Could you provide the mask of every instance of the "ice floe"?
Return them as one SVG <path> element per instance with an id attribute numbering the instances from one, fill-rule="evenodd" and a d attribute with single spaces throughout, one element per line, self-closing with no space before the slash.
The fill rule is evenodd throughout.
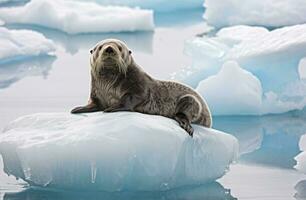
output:
<path id="1" fill-rule="evenodd" d="M 152 31 L 154 27 L 153 11 L 149 10 L 144 10 L 137 8 L 133 8 L 114 6 L 102 6 L 92 2 L 80 2 L 68 0 L 63 1 L 57 0 L 50 1 L 46 0 L 32 0 L 24 6 L 18 7 L 0 8 L 0 19 L 4 20 L 8 24 L 35 25 L 63 31 L 70 34 L 105 32 L 121 32 L 144 31 Z"/>
<path id="2" fill-rule="evenodd" d="M 205 0 L 204 6 L 205 8 L 204 18 L 207 22 L 216 27 L 220 27 L 236 25 L 244 24 L 247 25 L 259 25 L 269 27 L 278 27 L 306 23 L 305 12 L 306 14 L 306 1 L 302 0 L 274 0 L 266 1 L 250 0 L 246 1 L 242 0 L 229 0 L 225 1 L 221 0 Z"/>
<path id="3" fill-rule="evenodd" d="M 177 187 L 211 182 L 224 175 L 231 163 L 235 160 L 238 153 L 238 142 L 233 136 L 219 131 L 194 125 L 195 133 L 193 139 L 173 120 L 159 116 L 128 112 L 108 113 L 100 113 L 73 115 L 66 113 L 55 113 L 35 114 L 19 118 L 8 125 L 0 136 L 0 152 L 3 158 L 5 172 L 23 179 L 32 185 L 36 185 L 49 188 L 101 190 L 108 191 L 130 190 L 147 191 L 165 190 Z"/>
<path id="4" fill-rule="evenodd" d="M 262 103 L 262 89 L 260 81 L 253 75 L 249 72 L 243 69 L 234 61 L 227 61 L 223 66 L 218 74 L 210 76 L 210 77 L 200 82 L 196 90 L 206 99 L 209 104 L 211 111 L 214 115 L 218 115 L 223 114 L 223 115 L 234 114 L 251 114 L 255 113 L 259 111 Z"/>
<path id="5" fill-rule="evenodd" d="M 4 27 L 0 27 L 0 44 L 1 42 L 0 51 L 0 64 L 6 63 L 12 61 L 20 60 L 32 57 L 43 55 L 47 55 L 54 52 L 56 47 L 54 43 L 50 40 L 46 38 L 41 34 L 33 31 L 27 30 L 10 30 Z"/>
<path id="6" fill-rule="evenodd" d="M 241 68 L 252 73 L 256 77 L 260 80 L 262 88 L 262 104 L 257 111 L 249 114 L 283 113 L 292 110 L 305 108 L 306 102 L 306 84 L 305 80 L 301 80 L 304 62 L 302 59 L 306 54 L 306 24 L 277 29 L 270 31 L 262 27 L 238 26 L 224 28 L 217 32 L 215 36 L 205 36 L 186 41 L 185 50 L 186 54 L 192 57 L 193 63 L 191 67 L 187 67 L 174 75 L 174 79 L 180 80 L 196 88 L 200 81 L 218 73 L 222 66 L 229 61 L 234 61 L 238 63 Z M 221 115 L 224 114 L 230 114 L 225 110 L 217 112 Z M 236 79 L 237 86 L 241 84 L 242 79 Z M 240 107 L 235 107 L 237 112 L 232 114 L 245 114 L 238 112 Z M 226 86 L 220 84 L 219 90 Z M 248 110 L 257 109 L 257 107 L 253 107 Z M 207 101 L 211 105 L 216 103 Z M 298 69 L 300 67 L 300 74 Z"/>

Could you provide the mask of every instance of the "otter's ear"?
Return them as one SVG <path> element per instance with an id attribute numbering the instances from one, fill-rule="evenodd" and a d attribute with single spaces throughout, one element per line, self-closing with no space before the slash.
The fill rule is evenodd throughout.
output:
<path id="1" fill-rule="evenodd" d="M 132 52 L 133 51 L 129 50 L 129 54 L 132 54 Z"/>
<path id="2" fill-rule="evenodd" d="M 90 54 L 92 54 L 93 53 L 93 49 L 90 49 Z"/>

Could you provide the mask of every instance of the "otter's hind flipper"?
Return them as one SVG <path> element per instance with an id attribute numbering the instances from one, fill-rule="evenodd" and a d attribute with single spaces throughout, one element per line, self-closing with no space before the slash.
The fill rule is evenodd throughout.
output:
<path id="1" fill-rule="evenodd" d="M 194 130 L 191 125 L 190 121 L 185 114 L 181 113 L 177 113 L 174 118 L 184 130 L 186 130 L 187 133 L 192 137 L 193 137 Z"/>

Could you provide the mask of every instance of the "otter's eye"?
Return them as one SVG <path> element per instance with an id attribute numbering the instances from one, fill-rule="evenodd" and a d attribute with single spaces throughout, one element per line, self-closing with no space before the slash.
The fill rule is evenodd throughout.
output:
<path id="1" fill-rule="evenodd" d="M 122 51 L 122 47 L 120 45 L 118 48 L 120 52 Z"/>
<path id="2" fill-rule="evenodd" d="M 102 48 L 102 46 L 101 46 L 98 48 L 99 52 Z"/>

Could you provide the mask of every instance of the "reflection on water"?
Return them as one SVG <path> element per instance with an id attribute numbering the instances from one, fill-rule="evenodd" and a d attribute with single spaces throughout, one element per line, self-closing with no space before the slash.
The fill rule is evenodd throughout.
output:
<path id="1" fill-rule="evenodd" d="M 295 198 L 298 200 L 306 200 L 306 180 L 301 180 L 303 181 L 298 182 L 295 187 L 296 191 Z"/>
<path id="2" fill-rule="evenodd" d="M 98 41 L 108 38 L 116 38 L 125 41 L 131 49 L 135 49 L 135 50 L 144 52 L 145 53 L 152 53 L 152 46 L 153 36 L 154 32 L 149 31 L 145 32 L 134 32 L 112 33 L 103 33 L 85 34 L 81 34 L 71 35 L 57 30 L 45 28 L 37 26 L 23 25 L 7 25 L 6 27 L 10 29 L 28 29 L 40 32 L 47 38 L 50 39 L 59 44 L 69 53 L 73 55 L 77 53 L 81 49 L 89 49 L 93 47 Z"/>
<path id="3" fill-rule="evenodd" d="M 5 193 L 3 200 L 22 200 L 26 199 L 35 200 L 86 200 L 99 200 L 97 199 L 110 200 L 122 199 L 131 200 L 144 199 L 153 200 L 176 199 L 209 200 L 233 200 L 237 199 L 231 195 L 229 190 L 225 189 L 220 183 L 215 182 L 211 184 L 193 187 L 181 188 L 169 191 L 163 192 L 137 192 L 139 193 L 131 192 L 120 192 L 110 193 L 102 192 L 104 193 L 78 192 L 60 192 L 40 190 L 30 189 L 25 190 L 21 192 L 15 193 Z"/>
<path id="4" fill-rule="evenodd" d="M 9 7 L 22 6 L 26 4 L 26 3 L 30 1 L 31 0 L 3 0 L 5 1 L 0 1 L 0 7 Z"/>
<path id="5" fill-rule="evenodd" d="M 278 115 L 270 115 L 259 117 L 243 117 L 239 116 L 229 117 L 215 117 L 214 122 L 214 128 L 219 129 L 232 134 L 238 138 L 240 145 L 240 155 L 241 153 L 240 161 L 243 162 L 261 164 L 277 167 L 288 168 L 292 169 L 296 162 L 293 158 L 300 152 L 298 144 L 301 136 L 306 133 L 306 125 L 305 121 L 306 117 L 306 110 L 300 112 L 296 111 Z"/>
<path id="6" fill-rule="evenodd" d="M 40 57 L 36 57 L 21 61 L 17 62 L 5 63 L 7 64 L 0 65 L 0 89 L 9 87 L 12 84 L 20 80 L 25 77 L 30 76 L 43 76 L 45 79 L 48 75 L 48 73 L 51 68 L 52 65 L 56 58 L 55 56 L 42 56 Z"/>
<path id="7" fill-rule="evenodd" d="M 157 27 L 172 27 L 179 26 L 183 27 L 184 26 L 188 26 L 196 24 L 200 22 L 202 22 L 202 16 L 204 11 L 204 7 L 201 8 L 200 8 L 189 10 L 180 10 L 171 12 L 159 13 L 154 16 L 154 21 Z"/>

